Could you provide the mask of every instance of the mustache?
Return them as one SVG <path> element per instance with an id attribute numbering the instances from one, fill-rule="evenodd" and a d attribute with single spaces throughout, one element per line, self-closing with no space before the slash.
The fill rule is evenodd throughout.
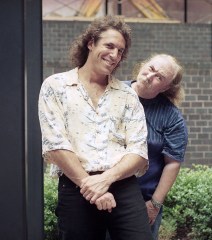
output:
<path id="1" fill-rule="evenodd" d="M 151 88 L 152 84 L 151 86 L 151 82 L 148 77 L 146 77 L 142 76 L 144 77 L 140 77 L 139 76 L 138 81 L 143 83 L 147 88 Z"/>

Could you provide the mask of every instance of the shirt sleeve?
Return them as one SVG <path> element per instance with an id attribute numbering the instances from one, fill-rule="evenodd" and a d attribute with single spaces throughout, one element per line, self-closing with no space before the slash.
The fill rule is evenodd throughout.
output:
<path id="1" fill-rule="evenodd" d="M 63 109 L 62 102 L 60 98 L 61 94 L 56 90 L 52 87 L 50 83 L 54 78 L 50 77 L 43 82 L 40 92 L 38 105 L 39 113 L 39 119 L 41 128 L 42 138 L 42 150 L 43 156 L 45 160 L 49 160 L 48 157 L 48 153 L 49 151 L 61 149 L 72 150 L 70 141 L 68 140 L 67 133 L 65 126 L 64 114 Z"/>
<path id="2" fill-rule="evenodd" d="M 166 129 L 164 131 L 164 147 L 162 153 L 167 156 L 174 160 L 182 162 L 184 159 L 185 152 L 188 140 L 188 134 L 186 125 L 184 120 L 180 113 L 178 112 L 169 118 L 170 123 Z"/>
<path id="3" fill-rule="evenodd" d="M 126 145 L 127 143 L 126 149 L 128 153 L 132 153 L 137 154 L 142 157 L 146 159 L 148 164 L 149 164 L 148 160 L 147 143 L 147 131 L 146 120 L 144 110 L 142 105 L 137 97 L 138 96 L 131 95 L 127 106 L 126 107 L 126 116 L 127 116 L 125 120 L 126 122 Z M 139 172 L 136 176 L 140 176 L 144 174 L 144 172 Z"/>

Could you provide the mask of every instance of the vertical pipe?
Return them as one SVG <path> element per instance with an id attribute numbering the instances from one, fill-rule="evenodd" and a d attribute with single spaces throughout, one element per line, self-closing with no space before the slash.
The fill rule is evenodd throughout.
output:
<path id="1" fill-rule="evenodd" d="M 187 6 L 188 8 L 187 0 L 184 0 L 184 23 L 187 23 Z"/>
<path id="2" fill-rule="evenodd" d="M 122 15 L 122 0 L 118 0 L 118 7 L 117 5 L 118 9 L 118 15 Z"/>
<path id="3" fill-rule="evenodd" d="M 105 0 L 105 15 L 108 15 L 108 0 Z"/>
<path id="4" fill-rule="evenodd" d="M 25 116 L 25 127 L 24 131 L 25 135 L 25 172 L 26 202 L 25 206 L 26 208 L 27 240 L 40 240 L 44 239 L 43 228 L 44 225 L 43 220 L 43 162 L 41 156 L 41 144 L 40 127 L 38 117 L 38 99 L 41 83 L 42 85 L 42 7 L 42 0 L 38 0 L 34 1 L 24 0 L 24 29 L 23 33 L 24 37 L 24 77 Z"/>

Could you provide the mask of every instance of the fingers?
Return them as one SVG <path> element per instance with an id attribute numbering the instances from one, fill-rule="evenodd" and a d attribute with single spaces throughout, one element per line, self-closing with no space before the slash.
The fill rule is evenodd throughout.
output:
<path id="1" fill-rule="evenodd" d="M 95 203 L 97 207 L 98 210 L 108 210 L 108 212 L 112 212 L 112 209 L 116 207 L 116 202 L 112 194 L 108 192 L 106 193 L 95 201 Z"/>
<path id="2" fill-rule="evenodd" d="M 153 206 L 151 202 L 152 201 L 147 201 L 146 203 L 147 211 L 149 219 L 149 224 L 152 225 L 153 225 L 157 216 L 159 212 L 159 210 L 154 207 Z"/>
<path id="3" fill-rule="evenodd" d="M 80 187 L 80 192 L 86 200 L 91 201 L 91 203 L 93 203 L 101 196 L 105 193 L 106 193 L 109 187 L 108 182 L 109 181 L 106 181 L 104 177 L 101 176 L 101 174 L 93 176 L 91 176 L 85 177 L 87 178 L 82 179 Z"/>
<path id="4" fill-rule="evenodd" d="M 91 191 L 87 191 L 83 193 L 80 191 L 84 198 L 89 201 L 93 198 L 91 197 L 94 197 L 95 193 Z"/>
<path id="5" fill-rule="evenodd" d="M 84 193 L 83 196 L 88 202 L 89 200 L 91 204 L 94 204 L 99 197 L 101 197 L 101 195 L 99 193 L 95 194 L 91 192 L 92 193 Z"/>
<path id="6" fill-rule="evenodd" d="M 91 197 L 90 201 L 92 204 L 95 203 L 95 202 L 101 195 L 94 194 L 96 195 L 92 196 L 92 199 Z"/>
<path id="7" fill-rule="evenodd" d="M 98 191 L 99 190 L 95 188 L 97 187 L 93 187 L 91 188 L 90 186 L 90 188 L 86 186 L 86 183 L 84 183 L 84 184 L 80 186 L 82 187 L 80 191 L 80 192 L 86 200 L 91 202 L 94 203 L 97 199 L 99 197 L 102 195 L 102 192 Z"/>
<path id="8" fill-rule="evenodd" d="M 155 218 L 150 219 L 149 217 L 149 224 L 152 225 L 154 224 L 155 220 Z"/>

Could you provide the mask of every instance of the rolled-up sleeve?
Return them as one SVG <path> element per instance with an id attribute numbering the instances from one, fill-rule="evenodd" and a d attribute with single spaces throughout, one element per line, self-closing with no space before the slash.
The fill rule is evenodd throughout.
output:
<path id="1" fill-rule="evenodd" d="M 185 121 L 179 112 L 175 111 L 169 119 L 170 124 L 167 127 L 164 132 L 164 147 L 162 153 L 172 159 L 177 161 L 182 162 L 184 161 L 184 157 L 188 140 L 188 133 Z"/>
<path id="2" fill-rule="evenodd" d="M 39 119 L 41 128 L 42 138 L 42 151 L 44 159 L 48 161 L 48 152 L 54 150 L 63 149 L 68 150 L 72 150 L 70 141 L 67 136 L 67 132 L 65 128 L 64 114 L 63 109 L 62 102 L 60 98 L 63 94 L 58 93 L 50 83 L 52 79 L 48 77 L 43 83 L 40 92 L 38 105 L 39 113 Z"/>

